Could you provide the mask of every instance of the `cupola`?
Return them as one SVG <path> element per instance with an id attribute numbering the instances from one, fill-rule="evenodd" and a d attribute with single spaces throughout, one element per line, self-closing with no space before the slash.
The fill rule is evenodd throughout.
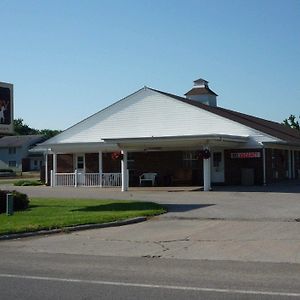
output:
<path id="1" fill-rule="evenodd" d="M 188 91 L 185 95 L 187 99 L 193 100 L 210 106 L 217 106 L 217 97 L 218 95 L 211 90 L 208 85 L 208 81 L 205 80 L 200 78 L 194 81 L 194 85 L 192 89 Z"/>

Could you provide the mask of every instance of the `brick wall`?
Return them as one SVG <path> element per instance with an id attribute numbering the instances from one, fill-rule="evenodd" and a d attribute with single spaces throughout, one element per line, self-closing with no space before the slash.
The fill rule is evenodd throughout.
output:
<path id="1" fill-rule="evenodd" d="M 97 153 L 86 153 L 85 156 L 85 163 L 86 173 L 98 173 L 99 171 L 99 154 Z"/>
<path id="2" fill-rule="evenodd" d="M 102 160 L 102 164 L 103 172 L 106 173 L 120 173 L 121 171 L 121 159 L 119 158 L 115 160 L 112 159 L 112 153 L 103 153 Z"/>
<path id="3" fill-rule="evenodd" d="M 139 176 L 143 173 L 158 173 L 157 184 L 162 186 L 175 185 L 200 185 L 203 183 L 202 160 L 194 161 L 192 166 L 187 166 L 183 160 L 183 152 L 179 151 L 170 151 L 168 152 L 146 152 L 130 153 L 129 156 L 128 167 L 130 174 L 130 182 L 131 186 L 135 186 L 139 184 Z"/>
<path id="4" fill-rule="evenodd" d="M 259 149 L 231 149 L 224 151 L 225 175 L 225 183 L 228 185 L 238 185 L 242 184 L 242 169 L 254 169 L 254 184 L 263 184 L 263 168 L 262 151 Z M 261 152 L 261 158 L 231 158 L 231 153 L 237 153 L 252 152 Z"/>
<path id="5" fill-rule="evenodd" d="M 277 149 L 266 149 L 266 153 L 267 179 L 267 183 L 278 182 L 276 181 L 281 181 L 288 178 L 288 152 L 287 150 Z"/>
<path id="6" fill-rule="evenodd" d="M 57 172 L 60 173 L 70 173 L 74 172 L 73 159 L 73 154 L 58 154 L 57 157 Z"/>

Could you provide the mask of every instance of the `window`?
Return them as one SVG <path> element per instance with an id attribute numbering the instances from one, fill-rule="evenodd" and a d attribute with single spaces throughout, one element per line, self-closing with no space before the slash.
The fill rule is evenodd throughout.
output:
<path id="1" fill-rule="evenodd" d="M 185 168 L 189 168 L 196 169 L 198 164 L 197 152 L 195 151 L 185 151 L 187 152 L 183 152 L 183 167 Z"/>
<path id="2" fill-rule="evenodd" d="M 77 159 L 77 169 L 84 169 L 84 157 L 82 156 L 78 156 Z"/>
<path id="3" fill-rule="evenodd" d="M 222 153 L 220 152 L 214 152 L 213 155 L 213 167 L 219 167 L 220 164 L 222 160 Z"/>
<path id="4" fill-rule="evenodd" d="M 127 166 L 128 170 L 130 170 L 134 169 L 134 154 L 132 152 L 128 152 L 127 161 Z"/>
<path id="5" fill-rule="evenodd" d="M 16 154 L 16 147 L 9 147 L 8 151 L 10 155 L 11 154 Z"/>
<path id="6" fill-rule="evenodd" d="M 9 161 L 9 167 L 16 167 L 16 161 Z"/>

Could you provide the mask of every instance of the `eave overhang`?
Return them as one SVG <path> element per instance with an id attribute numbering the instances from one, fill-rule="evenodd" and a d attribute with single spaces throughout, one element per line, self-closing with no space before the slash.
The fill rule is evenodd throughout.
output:
<path id="1" fill-rule="evenodd" d="M 242 136 L 226 135 L 214 134 L 212 135 L 181 136 L 171 137 L 168 136 L 164 137 L 151 137 L 129 138 L 102 138 L 104 142 L 116 144 L 121 148 L 132 149 L 151 149 L 163 150 L 180 149 L 189 149 L 198 148 L 204 145 L 219 146 L 227 147 L 235 145 L 239 145 L 244 144 L 248 142 L 248 136 Z"/>

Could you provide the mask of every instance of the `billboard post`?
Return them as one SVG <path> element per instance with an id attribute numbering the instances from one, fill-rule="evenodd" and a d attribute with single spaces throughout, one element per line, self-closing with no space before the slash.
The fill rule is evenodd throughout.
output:
<path id="1" fill-rule="evenodd" d="M 14 133 L 13 122 L 13 85 L 8 83 L 0 82 L 0 136 L 3 135 L 10 135 Z"/>

